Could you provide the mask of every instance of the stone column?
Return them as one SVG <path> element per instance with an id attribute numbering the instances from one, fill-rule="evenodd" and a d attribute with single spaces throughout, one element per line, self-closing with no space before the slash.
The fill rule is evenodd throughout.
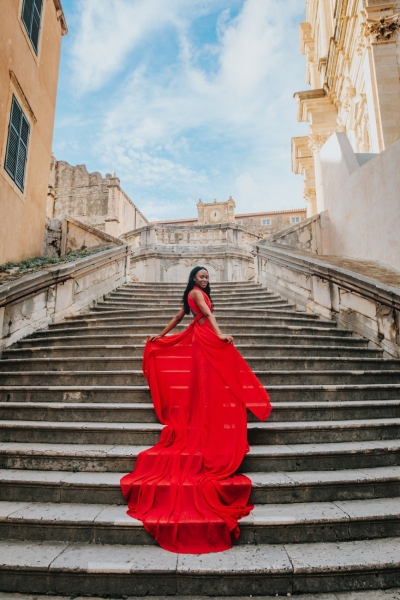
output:
<path id="1" fill-rule="evenodd" d="M 307 218 L 308 218 L 318 213 L 317 207 L 316 190 L 315 188 L 311 188 L 305 187 L 303 193 L 304 198 L 306 202 L 307 210 Z"/>
<path id="2" fill-rule="evenodd" d="M 368 66 L 371 72 L 372 102 L 375 112 L 379 151 L 386 149 L 400 138 L 400 93 L 399 60 L 397 52 L 397 39 L 400 22 L 398 15 L 394 14 L 394 3 L 384 4 L 374 4 L 367 7 L 367 18 L 363 25 L 363 33 L 366 39 L 369 62 Z"/>
<path id="3" fill-rule="evenodd" d="M 323 212 L 325 210 L 325 206 L 323 190 L 323 185 L 321 163 L 320 154 L 320 150 L 324 144 L 327 140 L 329 136 L 328 134 L 309 134 L 309 147 L 312 151 L 314 160 L 315 183 L 316 205 L 316 212 L 319 213 Z"/>

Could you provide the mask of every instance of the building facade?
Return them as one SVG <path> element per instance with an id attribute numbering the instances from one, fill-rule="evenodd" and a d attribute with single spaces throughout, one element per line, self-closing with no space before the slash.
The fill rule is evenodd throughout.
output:
<path id="1" fill-rule="evenodd" d="M 320 150 L 329 137 L 336 132 L 346 132 L 355 153 L 370 154 L 380 153 L 400 139 L 400 48 L 398 32 L 400 25 L 399 15 L 400 1 L 384 2 L 380 0 L 306 0 L 306 21 L 300 25 L 300 52 L 306 56 L 306 80 L 311 88 L 294 94 L 298 104 L 298 121 L 310 123 L 308 135 L 292 138 L 292 167 L 294 172 L 304 176 L 304 195 L 307 206 L 307 215 L 311 216 L 325 209 L 320 156 Z"/>
<path id="2" fill-rule="evenodd" d="M 6 0 L 1 3 L 0 36 L 0 251 L 0 264 L 9 261 L 16 261 L 42 254 L 46 217 L 46 196 L 53 132 L 60 53 L 62 36 L 68 32 L 60 0 Z"/>
<path id="3" fill-rule="evenodd" d="M 197 205 L 198 213 L 198 218 L 158 221 L 153 223 L 159 225 L 177 225 L 181 226 L 212 225 L 230 224 L 240 226 L 244 229 L 260 236 L 265 237 L 302 221 L 306 218 L 306 209 L 304 208 L 275 211 L 266 211 L 250 213 L 241 213 L 235 214 L 235 201 L 230 197 L 227 201 L 221 202 L 215 201 L 211 203 L 203 203 L 201 199 Z"/>
<path id="4" fill-rule="evenodd" d="M 148 221 L 121 188 L 119 178 L 115 175 L 108 174 L 103 178 L 99 172 L 89 173 L 85 165 L 72 166 L 64 161 L 58 161 L 53 157 L 51 165 L 47 204 L 47 217 L 49 221 L 60 220 L 65 216 L 70 216 L 105 233 L 118 238 L 123 234 L 147 225 Z"/>

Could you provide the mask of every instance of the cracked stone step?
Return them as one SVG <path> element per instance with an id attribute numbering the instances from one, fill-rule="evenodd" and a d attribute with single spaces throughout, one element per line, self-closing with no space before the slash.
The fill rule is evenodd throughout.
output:
<path id="1" fill-rule="evenodd" d="M 59 386 L 54 385 L 44 386 L 37 385 L 7 386 L 2 385 L 0 389 L 0 401 L 29 402 L 103 402 L 110 403 L 150 402 L 150 393 L 147 386 L 119 386 L 101 385 Z M 396 400 L 400 393 L 400 384 L 390 384 L 326 385 L 267 385 L 268 390 L 274 403 L 287 402 L 313 402 L 317 401 L 326 402 L 358 401 L 367 400 Z"/>
<path id="2" fill-rule="evenodd" d="M 18 420 L 23 416 L 25 420 L 31 420 L 59 422 L 65 421 L 72 422 L 86 421 L 105 422 L 157 422 L 157 420 L 152 403 L 119 403 L 65 402 L 10 402 L 0 402 L 0 418 L 7 420 Z M 400 400 L 382 400 L 378 402 L 373 401 L 353 402 L 294 402 L 273 404 L 273 411 L 269 418 L 269 422 L 284 422 L 292 420 L 294 413 L 297 421 L 333 421 L 365 419 L 400 418 Z M 257 422 L 256 417 L 248 410 L 248 421 Z"/>
<path id="3" fill-rule="evenodd" d="M 400 360 L 396 359 L 348 357 L 278 357 L 274 356 L 268 357 L 258 357 L 244 356 L 245 360 L 253 370 L 266 371 L 294 370 L 299 371 L 319 371 L 352 370 L 356 371 L 383 370 L 400 370 Z M 100 366 L 103 371 L 124 370 L 140 370 L 142 366 L 142 357 L 120 357 L 105 356 L 100 359 L 89 356 L 73 356 L 71 351 L 71 356 L 34 358 L 14 358 L 6 356 L 4 360 L 0 361 L 0 372 L 56 371 L 60 372 L 73 370 L 78 366 L 80 371 L 98 370 Z"/>
<path id="4" fill-rule="evenodd" d="M 223 595 L 248 596 L 314 592 L 329 592 L 333 590 L 395 587 L 400 577 L 400 539 L 395 537 L 373 540 L 296 544 L 280 544 L 240 545 L 224 553 L 201 555 L 178 555 L 166 552 L 155 546 L 108 545 L 60 542 L 44 542 L 5 540 L 0 542 L 2 587 L 8 590 L 43 594 L 51 590 L 52 594 L 127 596 L 134 590 L 136 595 L 172 595 L 177 594 L 211 596 Z"/>
<path id="5" fill-rule="evenodd" d="M 90 313 L 84 312 L 75 316 L 78 317 L 81 315 L 85 317 L 90 316 L 95 317 L 100 315 L 104 316 L 117 315 L 137 315 L 144 314 L 149 315 L 154 314 L 165 315 L 171 313 L 171 307 L 167 306 L 163 306 L 155 308 L 146 307 L 136 308 L 111 307 L 104 304 L 97 304 L 92 307 Z M 240 314 L 244 316 L 252 316 L 256 315 L 260 316 L 271 315 L 291 315 L 310 314 L 303 311 L 298 310 L 294 304 L 288 305 L 281 305 L 274 307 L 263 308 L 253 307 L 240 307 Z M 224 307 L 216 308 L 216 314 L 222 314 L 226 316 L 237 314 L 237 309 Z M 66 317 L 66 321 L 75 319 L 72 317 Z M 174 314 L 177 314 L 177 307 L 175 307 Z M 318 319 L 317 314 L 313 317 Z"/>
<path id="6" fill-rule="evenodd" d="M 168 321 L 173 318 L 174 314 L 162 316 L 144 316 L 146 315 L 131 317 L 105 317 L 94 319 L 77 319 L 55 324 L 49 324 L 49 330 L 54 331 L 58 329 L 106 327 L 115 326 L 132 328 L 136 326 L 153 326 L 162 329 Z M 334 328 L 337 326 L 330 321 L 319 321 L 301 316 L 293 316 L 267 315 L 263 317 L 263 326 L 268 325 L 295 326 L 317 326 L 320 328 Z M 214 313 L 221 327 L 226 327 L 232 325 L 238 325 L 248 327 L 260 327 L 260 317 L 254 317 L 220 316 Z M 188 318 L 184 323 L 188 322 Z"/>
<path id="7" fill-rule="evenodd" d="M 379 498 L 381 499 L 306 503 L 257 505 L 249 515 L 240 521 L 241 534 L 238 544 L 280 544 L 361 540 L 366 539 L 398 537 L 400 530 L 400 503 L 398 498 Z M 83 542 L 105 544 L 156 545 L 155 540 L 145 530 L 141 522 L 128 516 L 124 505 L 89 504 L 14 502 L 2 501 L 0 505 L 0 539 Z"/>
<path id="8" fill-rule="evenodd" d="M 64 371 L 0 371 L 0 386 L 29 385 L 65 385 L 100 386 L 104 385 L 115 386 L 146 386 L 146 380 L 142 370 L 90 370 L 84 371 L 80 370 Z M 255 370 L 254 372 L 260 381 L 268 390 L 271 386 L 284 385 L 303 385 L 307 383 L 311 385 L 359 385 L 384 383 L 388 385 L 391 383 L 400 385 L 400 370 L 345 370 L 318 370 L 314 371 L 302 370 L 263 371 Z"/>
<path id="9" fill-rule="evenodd" d="M 368 347 L 365 339 L 352 337 L 347 334 L 343 336 L 337 331 L 333 334 L 327 336 L 324 330 L 314 332 L 311 336 L 303 333 L 305 332 L 292 330 L 290 333 L 272 334 L 239 334 L 235 335 L 235 345 L 239 349 L 241 345 L 259 345 L 264 342 L 266 344 L 273 342 L 283 345 L 293 345 L 294 337 L 300 345 L 346 346 Z M 136 334 L 124 335 L 120 334 L 106 335 L 83 334 L 65 335 L 57 331 L 58 335 L 53 335 L 54 332 L 43 330 L 29 338 L 25 338 L 20 340 L 15 344 L 19 347 L 45 345 L 49 346 L 66 345 L 75 345 L 79 339 L 85 345 L 99 345 L 116 343 L 124 345 L 125 344 L 144 345 L 146 334 Z"/>
<path id="10" fill-rule="evenodd" d="M 400 439 L 395 440 L 376 440 L 359 442 L 326 443 L 279 445 L 260 445 L 251 447 L 241 466 L 241 471 L 266 473 L 286 471 L 308 471 L 356 469 L 397 466 L 400 462 Z M 0 469 L 26 469 L 56 471 L 83 471 L 132 472 L 137 454 L 149 446 L 127 446 L 111 444 L 88 444 L 0 442 Z"/>
<path id="11" fill-rule="evenodd" d="M 383 350 L 349 345 L 340 346 L 306 345 L 297 344 L 277 345 L 270 344 L 256 345 L 236 344 L 237 349 L 249 360 L 254 357 L 258 359 L 296 357 L 303 360 L 309 356 L 311 360 L 322 357 L 331 360 L 344 357 L 365 359 L 370 358 L 381 359 Z M 91 345 L 83 344 L 78 346 L 69 346 L 57 345 L 50 347 L 45 346 L 14 348 L 8 348 L 3 351 L 2 359 L 6 359 L 31 357 L 46 358 L 63 358 L 76 357 L 78 361 L 80 357 L 101 357 L 105 360 L 109 357 L 125 359 L 136 358 L 141 364 L 144 345 Z M 347 338 L 346 343 L 351 340 L 356 338 Z"/>
<path id="12" fill-rule="evenodd" d="M 251 502 L 257 504 L 291 504 L 295 503 L 357 500 L 389 497 L 398 498 L 400 494 L 400 466 L 341 470 L 333 471 L 293 471 L 264 473 L 260 472 L 246 473 L 252 482 Z M 126 502 L 121 493 L 119 482 L 125 472 L 77 472 L 41 470 L 0 469 L 0 501 L 83 503 L 116 504 L 126 506 Z"/>
<path id="13" fill-rule="evenodd" d="M 2 420 L 0 431 L 0 442 L 26 442 L 30 441 L 39 443 L 98 444 L 152 445 L 157 443 L 163 426 L 158 423 L 133 423 L 80 421 L 70 422 L 11 420 Z M 262 444 L 294 444 L 300 439 L 306 444 L 331 443 L 354 441 L 385 440 L 400 438 L 400 418 L 387 418 L 385 419 L 365 419 L 341 421 L 304 421 L 268 422 L 264 423 L 254 422 L 248 424 L 248 441 L 254 446 Z"/>
<path id="14" fill-rule="evenodd" d="M 329 335 L 333 337 L 352 337 L 352 333 L 348 330 L 332 327 L 330 323 L 328 327 L 320 327 L 314 324 L 292 325 L 243 325 L 224 323 L 219 323 L 234 336 L 243 334 L 260 336 L 258 335 L 280 334 L 285 335 L 292 334 L 293 336 L 304 335 Z M 107 336 L 112 335 L 116 337 L 123 335 L 127 335 L 131 336 L 140 335 L 143 339 L 148 335 L 157 334 L 160 330 L 161 326 L 151 325 L 97 325 L 92 327 L 80 326 L 75 323 L 73 327 L 53 328 L 39 331 L 37 336 L 42 337 L 48 335 L 52 337 L 61 336 L 79 336 L 87 334 L 101 336 Z M 176 331 L 180 332 L 187 329 L 188 324 L 176 326 Z"/>
<path id="15" fill-rule="evenodd" d="M 297 600 L 400 600 L 400 588 L 392 588 L 389 590 L 364 590 L 361 592 L 340 592 L 324 594 L 306 594 L 296 595 Z M 35 596 L 28 594 L 6 593 L 0 592 L 0 600 L 71 600 L 66 596 L 57 596 L 35 594 Z M 213 596 L 213 600 L 240 600 L 239 596 Z M 174 600 L 200 600 L 200 597 L 175 595 Z M 253 600 L 275 600 L 277 595 L 267 596 L 252 596 Z M 75 600 L 100 600 L 98 598 L 77 596 Z M 164 598 L 151 596 L 147 596 L 147 600 L 164 600 Z M 130 596 L 128 600 L 132 600 L 136 597 Z"/>

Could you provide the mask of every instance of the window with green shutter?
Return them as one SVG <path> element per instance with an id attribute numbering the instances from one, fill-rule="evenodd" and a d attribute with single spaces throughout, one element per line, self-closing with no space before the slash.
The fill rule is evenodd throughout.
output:
<path id="1" fill-rule="evenodd" d="M 23 22 L 36 54 L 38 53 L 38 46 L 40 29 L 41 19 L 42 12 L 43 0 L 24 0 L 22 10 L 22 20 Z"/>
<path id="2" fill-rule="evenodd" d="M 19 104 L 13 95 L 8 133 L 8 136 L 4 168 L 23 192 L 24 186 L 25 174 L 30 130 L 30 126 Z"/>

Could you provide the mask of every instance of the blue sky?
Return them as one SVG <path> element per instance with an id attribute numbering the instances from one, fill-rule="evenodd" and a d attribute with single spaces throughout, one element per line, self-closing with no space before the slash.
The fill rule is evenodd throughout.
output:
<path id="1" fill-rule="evenodd" d="M 237 203 L 236 212 L 251 212 L 304 206 L 301 177 L 291 174 L 290 141 L 291 136 L 306 134 L 306 126 L 296 122 L 296 106 L 292 93 L 306 88 L 304 77 L 304 59 L 298 52 L 298 25 L 304 18 L 304 0 L 62 0 L 70 33 L 63 39 L 53 150 L 58 160 L 65 160 L 74 165 L 85 163 L 89 171 L 116 172 L 124 190 L 150 220 L 196 216 L 196 203 L 200 197 L 206 202 L 227 199 L 231 194 Z"/>

